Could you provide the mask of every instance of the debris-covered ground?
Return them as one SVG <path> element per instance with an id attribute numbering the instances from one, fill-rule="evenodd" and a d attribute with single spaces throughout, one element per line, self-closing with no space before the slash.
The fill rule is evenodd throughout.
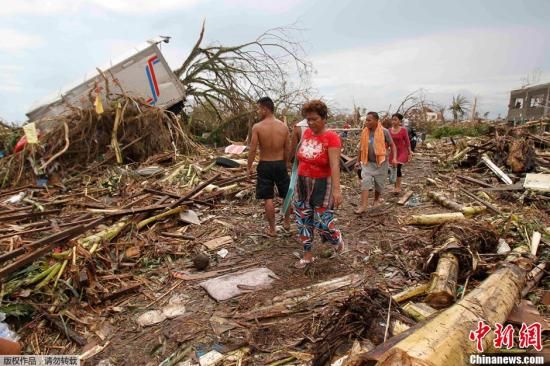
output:
<path id="1" fill-rule="evenodd" d="M 402 194 L 394 195 L 388 181 L 384 203 L 359 217 L 353 213 L 359 199 L 359 182 L 355 171 L 343 172 L 344 206 L 337 211 L 337 221 L 346 241 L 347 251 L 336 258 L 326 246 L 317 242 L 313 251 L 319 259 L 304 271 L 292 267 L 302 252 L 293 225 L 289 233 L 281 227 L 277 239 L 263 235 L 263 206 L 254 199 L 254 185 L 244 170 L 246 154 L 229 155 L 194 144 L 166 117 L 152 117 L 154 109 L 144 113 L 135 111 L 126 118 L 141 121 L 142 128 L 112 142 L 115 115 L 106 123 L 82 114 L 67 118 L 54 133 L 46 157 L 62 150 L 64 159 L 40 160 L 40 151 L 27 150 L 0 160 L 0 174 L 6 188 L 0 191 L 0 276 L 2 280 L 2 302 L 0 311 L 6 313 L 27 354 L 79 354 L 88 365 L 195 365 L 238 365 L 329 364 L 347 354 L 348 358 L 340 364 L 359 365 L 375 359 L 382 364 L 405 364 L 442 358 L 459 365 L 476 346 L 468 337 L 482 318 L 490 326 L 508 321 L 520 336 L 522 324 L 540 323 L 543 331 L 548 331 L 549 284 L 545 268 L 550 251 L 549 191 L 550 143 L 545 121 L 517 128 L 496 125 L 486 137 L 433 140 L 420 145 L 411 163 L 404 168 L 404 184 Z M 40 187 L 26 171 L 29 167 L 50 172 L 48 186 Z M 153 120 L 165 127 L 160 138 L 142 145 Z M 90 130 L 102 140 L 64 144 L 64 135 L 69 135 L 69 142 Z M 354 157 L 357 135 L 348 134 L 345 155 Z M 64 134 L 66 126 L 77 120 L 91 121 L 74 131 Z M 117 166 L 117 153 L 127 157 L 125 150 L 135 163 Z M 119 144 L 119 150 L 98 151 L 98 147 Z M 495 335 L 488 335 L 483 341 L 486 348 Z M 87 166 L 75 164 L 84 155 Z M 540 342 L 550 344 L 545 334 Z"/>

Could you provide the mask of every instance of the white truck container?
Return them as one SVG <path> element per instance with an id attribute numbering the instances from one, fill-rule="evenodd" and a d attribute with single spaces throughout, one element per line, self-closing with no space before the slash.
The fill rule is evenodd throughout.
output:
<path id="1" fill-rule="evenodd" d="M 100 69 L 109 82 L 109 93 L 124 94 L 133 97 L 140 98 L 150 105 L 166 109 L 181 101 L 185 98 L 184 88 L 165 60 L 158 46 L 162 42 L 168 43 L 168 37 L 160 37 L 149 41 L 135 49 L 132 53 L 121 60 L 105 68 Z M 90 92 L 94 90 L 97 84 L 101 87 L 101 93 L 105 98 L 105 79 L 97 72 L 94 76 L 75 86 L 59 93 L 55 96 L 46 101 L 41 103 L 26 114 L 31 122 L 63 114 L 69 110 L 69 105 L 77 107 L 90 106 Z M 117 79 L 119 86 L 112 79 Z"/>

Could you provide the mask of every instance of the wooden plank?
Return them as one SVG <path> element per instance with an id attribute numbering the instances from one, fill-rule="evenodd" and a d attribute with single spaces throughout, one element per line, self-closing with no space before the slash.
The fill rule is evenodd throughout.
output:
<path id="1" fill-rule="evenodd" d="M 478 188 L 475 190 L 482 191 L 490 192 L 511 191 L 521 191 L 525 190 L 525 189 L 522 182 L 519 182 L 512 185 L 497 185 L 493 187 L 485 188 Z"/>
<path id="2" fill-rule="evenodd" d="M 467 176 L 457 175 L 457 178 L 461 180 L 476 184 L 486 188 L 490 188 L 493 187 L 493 186 L 487 183 L 471 177 Z"/>
<path id="3" fill-rule="evenodd" d="M 411 190 L 407 190 L 404 195 L 399 199 L 398 203 L 399 205 L 403 205 L 410 199 L 413 194 L 413 191 Z"/>
<path id="4" fill-rule="evenodd" d="M 208 241 L 202 244 L 205 246 L 210 250 L 214 250 L 219 248 L 225 245 L 228 245 L 234 242 L 231 236 L 224 236 L 222 237 L 216 238 Z"/>
<path id="5" fill-rule="evenodd" d="M 487 155 L 483 155 L 481 159 L 504 183 L 511 185 L 513 184 L 513 182 L 510 177 L 505 174 L 497 165 L 493 163 Z"/>

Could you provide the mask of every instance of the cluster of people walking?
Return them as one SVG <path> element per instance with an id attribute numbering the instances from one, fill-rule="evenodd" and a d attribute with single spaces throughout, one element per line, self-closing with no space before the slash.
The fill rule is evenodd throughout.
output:
<path id="1" fill-rule="evenodd" d="M 254 162 L 259 149 L 260 160 L 257 166 L 256 198 L 264 201 L 265 213 L 268 225 L 264 233 L 271 237 L 277 236 L 274 199 L 276 186 L 278 194 L 285 202 L 281 210 L 283 217 L 283 228 L 289 231 L 291 210 L 298 230 L 298 237 L 304 249 L 303 257 L 294 267 L 303 268 L 314 261 L 312 250 L 315 231 L 323 241 L 333 245 L 335 255 L 345 252 L 345 241 L 334 220 L 335 209 L 339 207 L 343 201 L 340 179 L 340 160 L 342 145 L 340 135 L 327 127 L 328 109 L 326 104 L 319 100 L 312 100 L 303 105 L 302 112 L 304 119 L 296 124 L 291 135 L 285 123 L 275 118 L 274 102 L 268 96 L 257 100 L 257 112 L 261 120 L 253 126 L 248 158 L 248 172 L 251 176 Z M 358 148 L 356 169 L 360 170 L 361 182 L 361 193 L 360 204 L 354 213 L 361 214 L 368 210 L 369 191 L 374 189 L 374 206 L 383 203 L 382 195 L 389 174 L 395 186 L 394 193 L 400 193 L 403 166 L 411 160 L 413 154 L 407 129 L 402 126 L 403 116 L 397 113 L 392 116 L 392 126 L 389 130 L 383 127 L 377 112 L 368 112 Z M 290 177 L 288 171 L 294 161 Z"/>

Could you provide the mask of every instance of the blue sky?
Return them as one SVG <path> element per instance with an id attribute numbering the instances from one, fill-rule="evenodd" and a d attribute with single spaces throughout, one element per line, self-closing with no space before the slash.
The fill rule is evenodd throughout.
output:
<path id="1" fill-rule="evenodd" d="M 434 0 L 336 1 L 288 0 L 273 1 L 231 0 L 160 0 L 155 2 L 142 0 L 0 0 L 0 117 L 10 121 L 25 121 L 24 115 L 35 101 L 85 77 L 86 73 L 148 39 L 158 35 L 171 35 L 173 40 L 162 49 L 168 61 L 174 69 L 184 58 L 196 39 L 202 19 L 206 19 L 206 42 L 217 41 L 226 44 L 235 44 L 253 39 L 266 29 L 295 23 L 304 30 L 298 35 L 316 72 L 311 80 L 319 96 L 342 108 L 350 108 L 354 103 L 375 110 L 386 110 L 389 105 L 396 106 L 406 94 L 420 88 L 424 89 L 429 99 L 448 105 L 453 95 L 461 93 L 470 97 L 477 96 L 480 110 L 505 115 L 508 101 L 509 90 L 521 86 L 521 79 L 536 68 L 541 71 L 540 82 L 550 82 L 550 0 L 505 1 L 487 0 L 438 1 Z"/>

